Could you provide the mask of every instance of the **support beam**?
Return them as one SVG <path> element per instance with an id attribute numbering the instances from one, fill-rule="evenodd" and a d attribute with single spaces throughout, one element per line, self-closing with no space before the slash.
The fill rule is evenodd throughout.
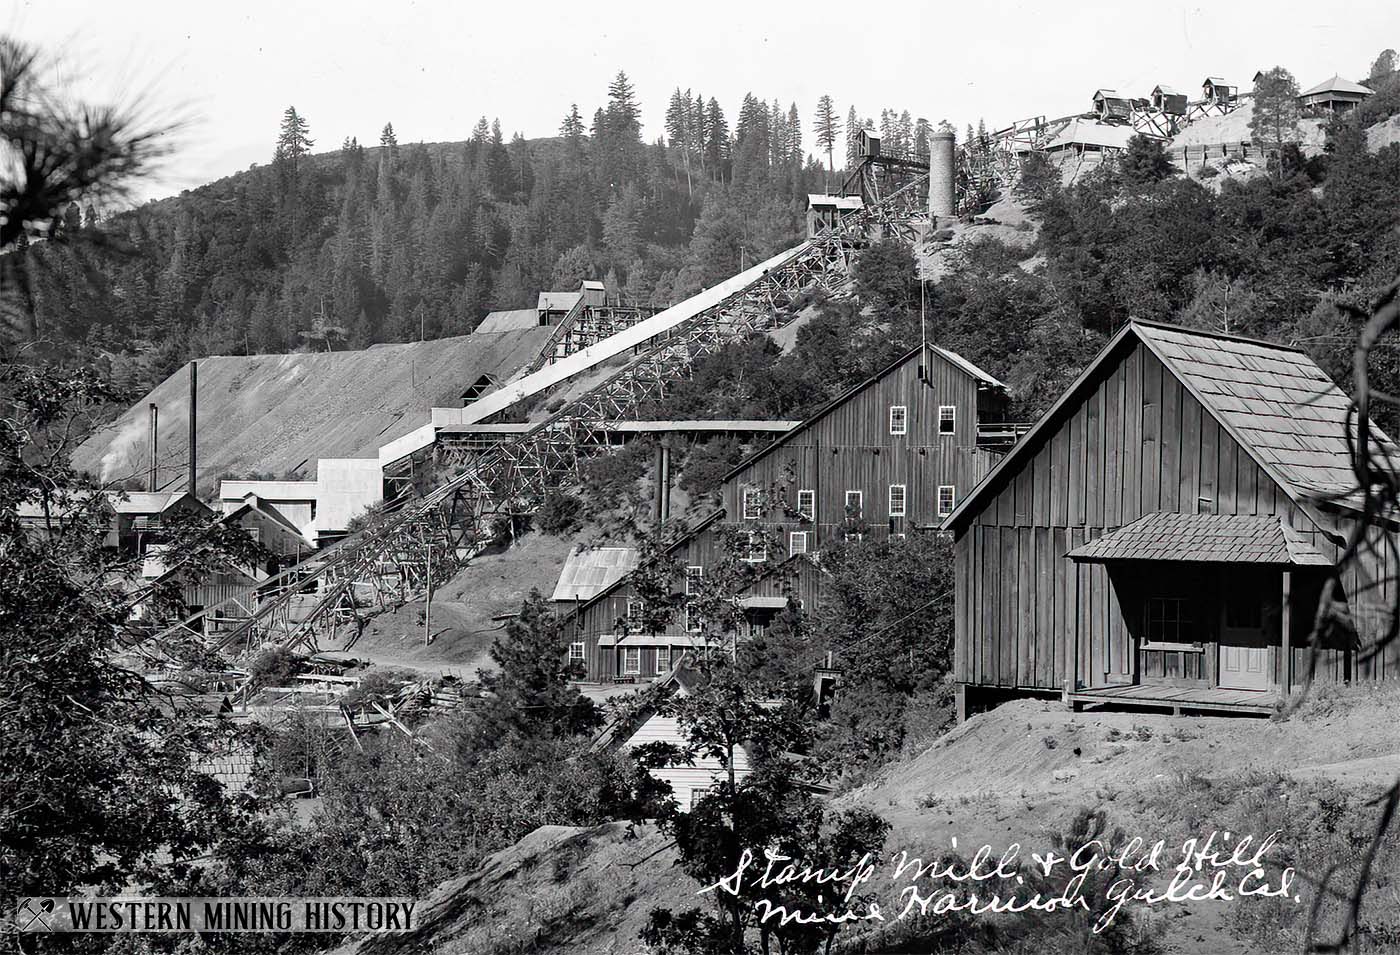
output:
<path id="1" fill-rule="evenodd" d="M 1284 570 L 1282 574 L 1281 595 L 1281 652 L 1283 656 L 1280 667 L 1280 674 L 1285 699 L 1291 694 L 1292 676 L 1292 609 L 1291 605 L 1292 575 L 1291 570 Z"/>

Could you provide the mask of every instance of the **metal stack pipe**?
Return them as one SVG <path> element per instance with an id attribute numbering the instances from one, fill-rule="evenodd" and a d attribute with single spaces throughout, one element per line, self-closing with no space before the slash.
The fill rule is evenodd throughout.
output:
<path id="1" fill-rule="evenodd" d="M 937 228 L 956 215 L 954 151 L 955 153 L 955 134 L 951 131 L 940 130 L 930 134 L 929 216 L 931 228 Z"/>
<path id="2" fill-rule="evenodd" d="M 158 490 L 158 405 L 154 403 L 149 403 L 149 462 L 147 487 L 148 491 L 154 492 Z"/>

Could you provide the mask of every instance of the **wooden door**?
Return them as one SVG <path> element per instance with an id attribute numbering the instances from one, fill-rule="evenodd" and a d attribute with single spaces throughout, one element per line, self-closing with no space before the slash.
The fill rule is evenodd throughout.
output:
<path id="1" fill-rule="evenodd" d="M 1273 685 L 1273 651 L 1265 623 L 1263 593 L 1250 581 L 1241 580 L 1231 584 L 1227 582 L 1223 601 L 1218 663 L 1218 686 L 1225 688 L 1266 691 Z"/>

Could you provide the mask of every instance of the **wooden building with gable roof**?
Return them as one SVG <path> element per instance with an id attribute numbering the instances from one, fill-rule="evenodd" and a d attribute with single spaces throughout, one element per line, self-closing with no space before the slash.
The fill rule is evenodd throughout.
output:
<path id="1" fill-rule="evenodd" d="M 685 575 L 675 583 L 678 612 L 662 633 L 648 633 L 636 622 L 646 616 L 628 574 L 570 604 L 575 587 L 561 580 L 555 605 L 569 617 L 573 635 L 571 655 L 592 680 L 651 679 L 664 674 L 683 651 L 699 647 L 703 627 L 687 608 L 691 580 L 704 577 L 723 560 L 730 560 L 737 540 L 738 558 L 755 566 L 749 588 L 737 597 L 749 629 L 762 629 L 791 602 L 812 608 L 820 597 L 821 573 L 810 558 L 820 549 L 849 538 L 882 538 L 932 530 L 987 473 L 1023 429 L 1004 422 L 1008 395 L 1002 383 L 957 354 L 933 345 L 915 347 L 872 378 L 857 385 L 727 473 L 721 487 L 722 505 L 671 543 L 669 552 Z"/>
<path id="2" fill-rule="evenodd" d="M 956 535 L 956 672 L 961 706 L 1007 692 L 1060 691 L 1074 704 L 1106 702 L 1183 710 L 1267 712 L 1313 665 L 1308 641 L 1321 590 L 1358 521 L 1347 442 L 1349 399 L 1304 352 L 1290 347 L 1172 326 L 1134 322 L 1117 334 L 1072 386 L 944 523 Z M 1313 676 L 1321 681 L 1400 678 L 1400 646 L 1372 659 L 1356 650 L 1384 630 L 1395 599 L 1397 524 L 1369 531 L 1392 545 L 1341 569 L 1340 583 L 1358 639 L 1335 637 L 1323 648 Z M 1366 584 L 1389 580 L 1379 591 Z"/>

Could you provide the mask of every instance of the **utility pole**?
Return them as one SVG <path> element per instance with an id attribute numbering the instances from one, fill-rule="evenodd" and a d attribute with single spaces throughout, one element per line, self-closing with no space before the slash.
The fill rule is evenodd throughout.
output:
<path id="1" fill-rule="evenodd" d="M 425 539 L 425 555 L 426 583 L 424 617 L 424 647 L 431 645 L 431 596 L 432 588 L 431 565 L 432 551 L 430 539 Z"/>

